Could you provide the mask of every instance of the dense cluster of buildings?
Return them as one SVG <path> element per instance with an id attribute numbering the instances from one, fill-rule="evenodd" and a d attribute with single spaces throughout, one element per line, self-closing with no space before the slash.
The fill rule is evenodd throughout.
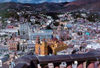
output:
<path id="1" fill-rule="evenodd" d="M 83 54 L 89 52 L 89 51 L 98 50 L 100 49 L 99 47 L 100 45 L 100 23 L 99 21 L 91 22 L 86 19 L 82 18 L 79 18 L 75 19 L 70 13 L 67 13 L 63 14 L 57 15 L 58 19 L 55 20 L 50 16 L 45 15 L 41 14 L 38 17 L 38 18 L 35 16 L 31 16 L 30 18 L 30 22 L 26 19 L 22 17 L 21 17 L 19 21 L 18 21 L 13 18 L 9 18 L 6 22 L 7 22 L 7 26 L 6 24 L 5 28 L 0 28 L 0 56 L 4 55 L 5 52 L 5 55 L 9 55 L 7 61 L 11 59 L 9 56 L 13 55 L 14 56 L 13 59 L 18 59 L 16 58 L 20 57 L 24 55 L 31 54 L 33 55 L 34 54 L 38 56 L 53 55 L 61 55 L 78 54 Z M 86 17 L 86 15 L 84 14 L 80 14 L 84 17 Z M 0 24 L 2 25 L 1 22 Z"/>

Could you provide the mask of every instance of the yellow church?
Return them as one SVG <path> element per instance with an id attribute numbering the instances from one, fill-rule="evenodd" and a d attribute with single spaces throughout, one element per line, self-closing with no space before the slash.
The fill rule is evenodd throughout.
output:
<path id="1" fill-rule="evenodd" d="M 35 47 L 35 54 L 38 55 L 47 55 L 51 54 L 56 55 L 58 53 L 56 52 L 63 51 L 61 50 L 67 49 L 68 46 L 64 43 L 63 42 L 56 39 L 57 38 L 50 40 L 52 39 L 45 40 L 44 38 L 41 43 L 39 37 L 37 37 Z"/>

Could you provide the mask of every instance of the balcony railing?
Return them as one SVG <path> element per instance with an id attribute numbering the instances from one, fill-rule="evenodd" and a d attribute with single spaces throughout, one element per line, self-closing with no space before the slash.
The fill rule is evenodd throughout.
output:
<path id="1" fill-rule="evenodd" d="M 32 55 L 34 56 L 30 55 L 24 56 L 20 58 L 15 61 L 16 65 L 15 68 L 41 68 L 39 67 L 44 68 L 71 68 L 75 65 L 78 67 L 76 68 L 100 68 L 100 61 L 99 63 L 100 57 L 100 51 L 94 51 L 86 53 L 82 54 L 78 54 L 66 55 L 59 55 L 45 56 L 38 56 Z M 66 64 L 63 65 L 63 63 L 67 63 Z M 64 65 L 66 66 L 64 67 L 63 67 Z M 60 66 L 62 65 L 62 67 Z"/>

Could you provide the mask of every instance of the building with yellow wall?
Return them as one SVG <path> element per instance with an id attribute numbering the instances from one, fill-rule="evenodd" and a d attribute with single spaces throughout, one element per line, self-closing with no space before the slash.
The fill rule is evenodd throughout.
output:
<path id="1" fill-rule="evenodd" d="M 35 54 L 38 55 L 45 55 L 54 54 L 54 55 L 58 54 L 56 53 L 65 49 L 67 49 L 67 45 L 61 41 L 57 40 L 58 39 L 47 40 L 43 39 L 41 43 L 39 38 L 39 36 L 36 40 L 35 49 Z"/>

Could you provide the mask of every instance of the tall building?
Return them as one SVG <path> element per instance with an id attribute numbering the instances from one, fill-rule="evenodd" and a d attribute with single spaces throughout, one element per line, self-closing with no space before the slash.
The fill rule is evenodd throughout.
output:
<path id="1" fill-rule="evenodd" d="M 22 23 L 24 24 L 20 24 L 20 29 L 19 30 L 21 38 L 28 39 L 29 37 L 30 25 L 29 23 Z"/>

